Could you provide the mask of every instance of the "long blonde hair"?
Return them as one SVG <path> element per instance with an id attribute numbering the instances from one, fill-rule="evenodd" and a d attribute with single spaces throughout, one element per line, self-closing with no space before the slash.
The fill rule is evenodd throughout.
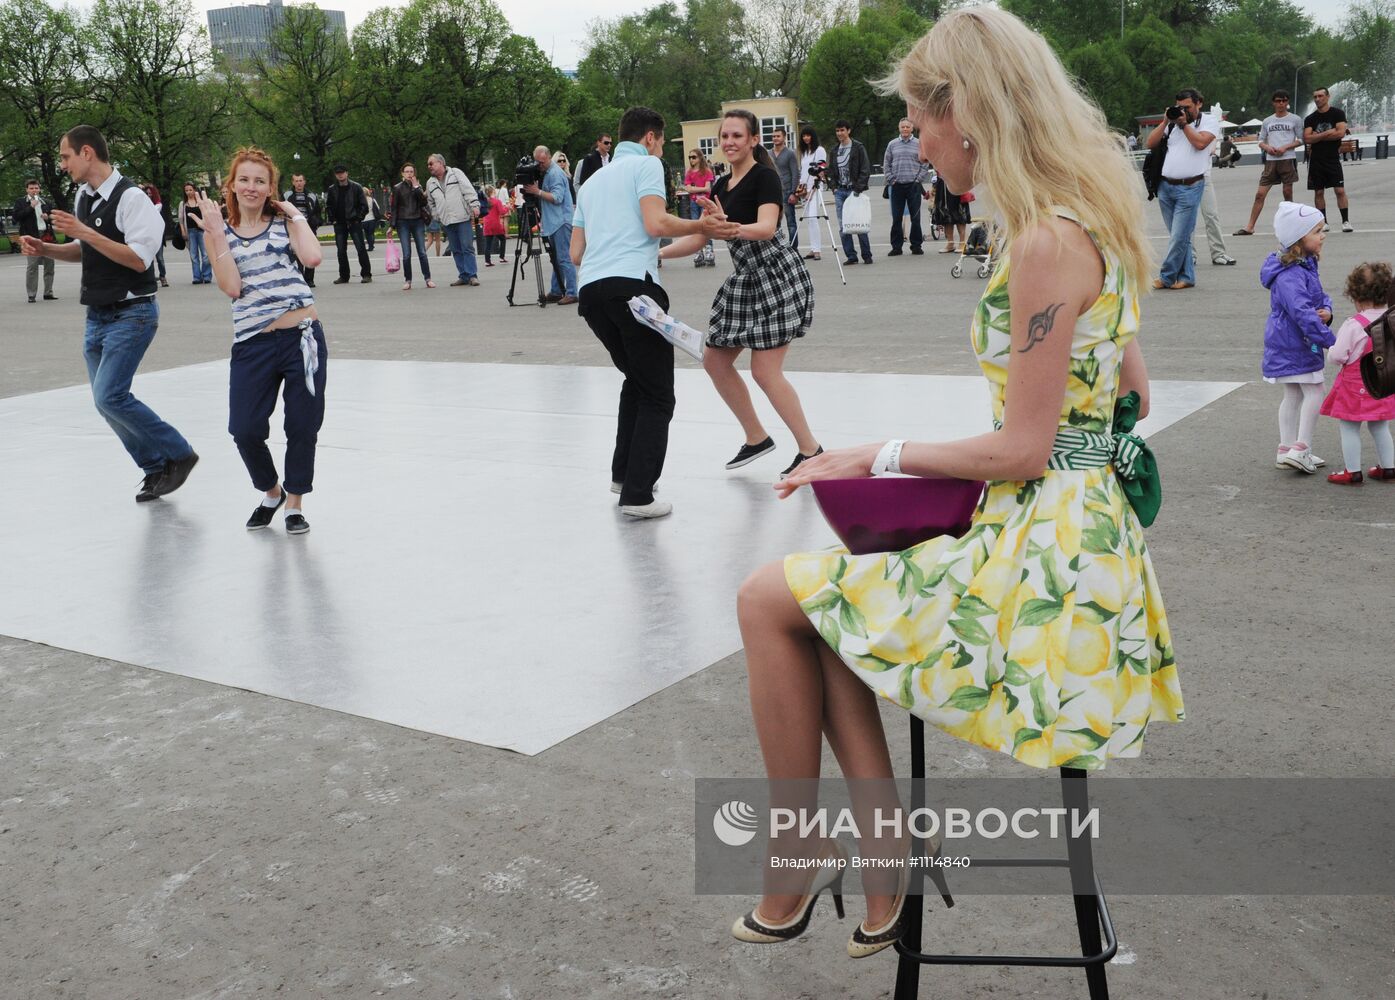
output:
<path id="1" fill-rule="evenodd" d="M 942 17 L 875 86 L 884 94 L 898 94 L 934 119 L 953 114 L 961 131 L 977 150 L 974 183 L 985 185 L 1000 216 L 1007 241 L 1050 217 L 1054 205 L 1072 211 L 1102 244 L 1114 252 L 1137 289 L 1152 269 L 1152 252 L 1143 234 L 1144 187 L 1141 176 L 1126 156 L 1123 138 L 1109 128 L 1102 112 L 1072 80 L 1046 41 L 1011 14 L 989 6 L 956 10 Z"/>

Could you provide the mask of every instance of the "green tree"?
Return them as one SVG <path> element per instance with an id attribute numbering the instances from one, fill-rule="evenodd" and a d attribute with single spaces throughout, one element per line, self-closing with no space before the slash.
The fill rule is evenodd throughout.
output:
<path id="1" fill-rule="evenodd" d="M 225 80 L 214 77 L 207 36 L 189 0 L 98 0 L 92 12 L 89 67 L 114 99 L 102 104 L 102 125 L 116 148 L 112 157 L 135 179 L 153 182 L 165 193 L 175 189 L 195 171 L 216 171 L 229 123 L 230 87 Z"/>
<path id="2" fill-rule="evenodd" d="M 62 134 L 92 109 L 93 83 L 77 57 L 85 42 L 83 22 L 71 7 L 54 8 L 40 0 L 7 0 L 0 7 L 0 137 L 0 160 L 20 173 L 36 173 L 50 197 L 63 204 L 69 204 L 70 185 L 59 169 L 57 150 Z"/>
<path id="3" fill-rule="evenodd" d="M 856 138 L 866 144 L 874 162 L 880 160 L 881 145 L 895 134 L 896 125 L 905 112 L 905 104 L 897 97 L 882 97 L 873 90 L 870 80 L 885 75 L 891 62 L 929 27 L 923 19 L 899 3 L 862 8 L 855 24 L 839 24 L 823 34 L 811 52 L 803 74 L 800 108 L 822 133 L 832 135 L 832 123 L 841 117 L 853 122 Z"/>
<path id="4" fill-rule="evenodd" d="M 333 162 L 332 146 L 350 137 L 344 131 L 349 115 L 367 105 L 362 93 L 356 86 L 352 57 L 346 38 L 331 27 L 323 11 L 314 6 L 284 7 L 267 55 L 254 57 L 247 68 L 251 73 L 234 75 L 242 105 L 254 121 L 259 144 L 271 151 L 280 164 L 305 174 L 316 185 L 328 185 Z"/>

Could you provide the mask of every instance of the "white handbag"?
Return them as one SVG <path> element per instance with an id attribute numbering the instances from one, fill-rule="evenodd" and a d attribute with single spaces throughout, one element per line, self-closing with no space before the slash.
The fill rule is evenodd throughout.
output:
<path id="1" fill-rule="evenodd" d="M 844 202 L 842 210 L 842 219 L 841 228 L 844 233 L 868 233 L 871 229 L 871 201 L 867 194 L 864 192 L 851 195 Z"/>

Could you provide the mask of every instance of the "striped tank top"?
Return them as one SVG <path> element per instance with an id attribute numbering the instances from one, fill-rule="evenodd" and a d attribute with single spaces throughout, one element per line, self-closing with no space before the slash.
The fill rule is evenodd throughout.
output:
<path id="1" fill-rule="evenodd" d="M 241 294 L 232 304 L 235 342 L 243 341 L 262 331 L 268 323 L 285 312 L 310 306 L 314 301 L 313 293 L 295 266 L 286 221 L 278 218 L 270 221 L 263 232 L 253 237 L 243 238 L 225 224 L 225 231 L 233 257 L 241 277 Z"/>

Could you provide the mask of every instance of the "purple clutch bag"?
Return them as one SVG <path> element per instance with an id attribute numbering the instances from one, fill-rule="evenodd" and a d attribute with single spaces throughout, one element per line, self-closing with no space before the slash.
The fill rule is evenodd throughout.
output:
<path id="1" fill-rule="evenodd" d="M 868 477 L 864 478 L 814 481 L 810 485 L 824 517 L 852 554 L 859 554 L 901 551 L 930 538 L 947 534 L 961 536 L 969 527 L 983 491 L 984 482 L 949 478 L 891 477 Z"/>

